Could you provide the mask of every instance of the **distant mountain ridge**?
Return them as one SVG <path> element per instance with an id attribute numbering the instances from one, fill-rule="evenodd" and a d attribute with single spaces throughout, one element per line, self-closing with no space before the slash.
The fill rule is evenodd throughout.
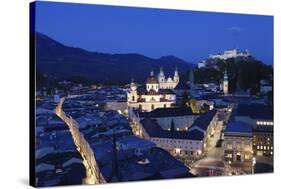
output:
<path id="1" fill-rule="evenodd" d="M 62 44 L 41 33 L 35 33 L 36 45 L 36 64 L 40 72 L 60 78 L 79 77 L 98 82 L 128 82 L 132 79 L 139 81 L 144 81 L 147 77 L 153 68 L 155 74 L 158 74 L 160 67 L 163 66 L 166 77 L 168 76 L 172 76 L 176 65 L 180 74 L 184 74 L 190 67 L 194 65 L 174 56 L 164 56 L 157 59 L 147 57 L 143 55 L 135 53 L 123 54 L 111 54 L 92 52 L 79 48 L 71 47 Z"/>

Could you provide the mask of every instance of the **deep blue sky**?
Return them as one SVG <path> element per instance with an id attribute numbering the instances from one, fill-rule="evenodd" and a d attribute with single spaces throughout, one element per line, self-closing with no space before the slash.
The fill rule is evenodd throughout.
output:
<path id="1" fill-rule="evenodd" d="M 37 2 L 36 13 L 36 31 L 43 33 L 60 42 L 66 45 L 83 48 L 87 50 L 108 53 L 140 53 L 150 57 L 156 58 L 167 55 L 174 55 L 185 60 L 196 63 L 202 59 L 206 58 L 211 53 L 217 53 L 229 48 L 249 49 L 254 56 L 268 64 L 273 64 L 273 17 L 267 16 L 215 13 L 187 11 L 155 9 L 89 5 L 90 4 L 77 4 L 45 2 Z"/>

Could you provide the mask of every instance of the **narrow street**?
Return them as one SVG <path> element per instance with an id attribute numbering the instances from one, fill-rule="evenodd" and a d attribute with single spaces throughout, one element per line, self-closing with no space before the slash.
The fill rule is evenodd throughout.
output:
<path id="1" fill-rule="evenodd" d="M 195 162 L 190 166 L 191 168 L 191 172 L 199 176 L 215 176 L 222 175 L 224 174 L 223 169 L 224 171 L 224 163 L 222 158 L 223 156 L 223 148 L 221 147 L 216 147 L 217 142 L 220 138 L 220 134 L 222 129 L 222 126 L 217 126 L 217 128 L 215 131 L 213 136 L 209 138 L 206 151 L 206 156 L 203 158 Z"/>
<path id="2" fill-rule="evenodd" d="M 55 112 L 67 125 L 68 126 L 73 139 L 78 151 L 83 159 L 83 163 L 86 170 L 86 175 L 87 175 L 83 182 L 86 184 L 92 184 L 105 183 L 105 179 L 103 177 L 100 172 L 92 150 L 90 146 L 83 136 L 79 131 L 78 127 L 78 123 L 70 117 L 68 117 L 65 113 L 62 108 L 62 105 L 64 101 L 63 97 L 58 104 L 55 110 Z"/>

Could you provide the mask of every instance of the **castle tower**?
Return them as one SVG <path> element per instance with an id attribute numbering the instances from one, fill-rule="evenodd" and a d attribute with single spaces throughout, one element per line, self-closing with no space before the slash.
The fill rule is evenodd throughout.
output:
<path id="1" fill-rule="evenodd" d="M 228 95 L 228 78 L 227 71 L 226 69 L 224 73 L 223 84 L 223 89 L 224 95 Z"/>

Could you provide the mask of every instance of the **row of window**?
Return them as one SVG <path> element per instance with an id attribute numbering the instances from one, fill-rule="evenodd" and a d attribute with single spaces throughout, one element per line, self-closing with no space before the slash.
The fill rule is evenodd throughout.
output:
<path id="1" fill-rule="evenodd" d="M 227 149 L 233 149 L 233 146 L 235 145 L 229 144 L 227 144 Z M 240 144 L 236 144 L 236 148 L 239 149 L 243 148 L 242 147 L 242 145 Z M 245 150 L 250 149 L 250 145 L 246 145 L 245 143 L 244 148 L 245 149 L 247 149 Z"/>
<path id="2" fill-rule="evenodd" d="M 200 151 L 198 149 L 196 152 L 192 151 L 185 151 L 177 149 L 175 149 L 174 152 L 176 154 L 180 154 L 181 155 L 185 154 L 186 155 L 192 155 L 197 154 L 195 155 L 200 155 Z"/>
<path id="3" fill-rule="evenodd" d="M 254 136 L 255 137 L 259 138 L 264 137 L 273 137 L 273 133 L 255 133 Z"/>
<path id="4" fill-rule="evenodd" d="M 263 141 L 267 140 L 268 141 L 272 140 L 271 139 L 271 137 L 265 136 L 257 136 L 259 137 L 254 137 L 254 140 Z"/>
<path id="5" fill-rule="evenodd" d="M 151 140 L 154 142 L 163 142 L 172 143 L 185 144 L 183 143 L 187 144 L 190 143 L 188 144 L 193 144 L 191 143 L 199 145 L 199 141 L 194 142 L 196 141 L 184 140 L 177 140 L 165 139 L 161 139 L 155 138 Z"/>
<path id="6" fill-rule="evenodd" d="M 259 125 L 273 125 L 273 122 L 269 121 L 257 121 L 256 124 Z"/>
<path id="7" fill-rule="evenodd" d="M 177 150 L 179 151 L 183 151 L 181 149 L 197 150 L 199 149 L 195 147 L 194 149 L 192 146 L 187 148 L 183 146 L 177 146 L 176 145 Z M 175 146 L 171 145 L 159 145 L 158 147 L 165 149 L 170 149 L 175 147 Z"/>
<path id="8" fill-rule="evenodd" d="M 257 146 L 258 151 L 259 149 L 264 150 L 273 150 L 273 146 L 264 146 L 260 145 L 262 146 L 258 145 Z"/>
<path id="9" fill-rule="evenodd" d="M 227 155 L 226 153 L 226 158 L 232 158 L 233 157 L 232 153 L 228 153 Z M 250 155 L 249 154 L 245 154 L 244 157 L 246 160 L 250 159 Z"/>
<path id="10" fill-rule="evenodd" d="M 227 153 L 229 154 L 226 154 L 227 159 L 228 158 L 232 158 L 232 154 L 231 153 Z"/>
<path id="11" fill-rule="evenodd" d="M 181 128 L 176 128 L 177 131 L 187 131 L 188 130 L 187 126 L 185 129 Z M 168 128 L 168 132 L 169 131 L 172 129 Z"/>

